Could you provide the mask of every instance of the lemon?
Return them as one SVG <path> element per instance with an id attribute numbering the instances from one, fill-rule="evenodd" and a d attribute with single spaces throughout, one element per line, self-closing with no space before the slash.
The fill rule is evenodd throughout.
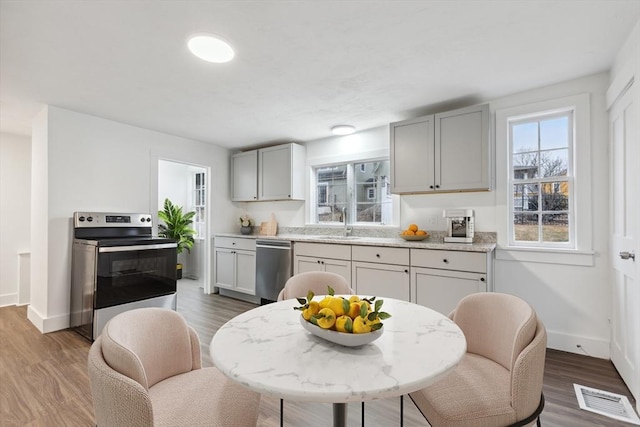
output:
<path id="1" fill-rule="evenodd" d="M 351 303 L 355 302 L 359 302 L 360 301 L 360 297 L 356 295 L 353 295 L 349 297 L 349 302 Z"/>
<path id="2" fill-rule="evenodd" d="M 331 309 L 335 314 L 338 317 L 343 315 L 346 314 L 347 309 L 348 305 L 348 301 L 341 297 L 333 297 L 327 306 L 327 307 Z"/>
<path id="3" fill-rule="evenodd" d="M 302 315 L 304 319 L 308 321 L 311 317 L 312 316 L 318 313 L 320 309 L 319 304 L 317 301 L 311 301 L 306 309 L 304 309 Z"/>
<path id="4" fill-rule="evenodd" d="M 350 318 L 353 319 L 358 316 L 360 315 L 361 307 L 361 303 L 359 302 L 351 302 L 350 305 L 348 313 L 347 313 Z"/>
<path id="5" fill-rule="evenodd" d="M 332 296 L 325 296 L 319 303 L 320 310 L 321 309 L 326 308 L 330 305 L 329 304 L 333 298 Z"/>
<path id="6" fill-rule="evenodd" d="M 351 333 L 352 331 L 353 324 L 352 320 L 349 316 L 345 315 L 342 315 L 337 318 L 335 322 L 335 327 L 338 332 Z"/>
<path id="7" fill-rule="evenodd" d="M 318 326 L 324 329 L 329 329 L 335 325 L 336 319 L 336 315 L 334 311 L 329 308 L 321 308 L 318 313 L 314 316 L 317 321 L 317 326 Z"/>
<path id="8" fill-rule="evenodd" d="M 369 333 L 371 330 L 371 326 L 366 324 L 366 322 L 364 318 L 359 316 L 353 320 L 353 333 L 359 334 L 364 333 Z"/>

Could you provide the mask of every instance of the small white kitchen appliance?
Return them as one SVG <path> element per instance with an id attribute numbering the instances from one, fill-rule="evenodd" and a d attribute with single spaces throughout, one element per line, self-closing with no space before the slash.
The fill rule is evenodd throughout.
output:
<path id="1" fill-rule="evenodd" d="M 447 234 L 444 238 L 444 243 L 472 243 L 474 236 L 474 211 L 469 209 L 449 209 L 443 211 L 443 217 L 445 217 L 447 221 Z"/>

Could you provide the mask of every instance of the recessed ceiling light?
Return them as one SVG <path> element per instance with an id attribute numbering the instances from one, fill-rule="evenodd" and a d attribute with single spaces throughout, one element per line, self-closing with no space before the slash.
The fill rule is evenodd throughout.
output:
<path id="1" fill-rule="evenodd" d="M 203 60 L 215 63 L 223 63 L 231 61 L 234 58 L 235 54 L 231 46 L 225 41 L 218 36 L 211 34 L 206 34 L 202 33 L 191 36 L 188 41 L 188 48 L 194 55 Z"/>
<path id="2" fill-rule="evenodd" d="M 355 127 L 350 125 L 338 125 L 331 128 L 332 133 L 336 135 L 346 135 L 353 134 L 355 131 Z"/>

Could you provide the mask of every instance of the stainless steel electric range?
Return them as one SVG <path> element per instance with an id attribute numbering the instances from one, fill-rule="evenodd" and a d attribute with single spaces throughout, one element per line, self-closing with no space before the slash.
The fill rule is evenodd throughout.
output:
<path id="1" fill-rule="evenodd" d="M 77 212 L 73 216 L 74 228 L 74 237 L 72 249 L 71 300 L 70 326 L 82 335 L 91 340 L 95 340 L 110 319 L 121 312 L 142 307 L 163 307 L 176 310 L 176 284 L 177 244 L 174 240 L 152 236 L 152 219 L 150 214 L 125 213 Z"/>

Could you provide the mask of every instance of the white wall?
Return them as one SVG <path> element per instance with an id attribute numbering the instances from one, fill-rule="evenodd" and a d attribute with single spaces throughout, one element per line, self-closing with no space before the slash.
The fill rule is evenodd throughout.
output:
<path id="1" fill-rule="evenodd" d="M 30 251 L 30 204 L 31 160 L 31 138 L 27 137 L 2 133 L 0 137 L 0 306 L 18 304 L 19 263 L 19 253 Z"/>
<path id="2" fill-rule="evenodd" d="M 54 107 L 50 105 L 35 118 L 33 132 L 32 217 L 31 248 L 32 303 L 27 316 L 43 333 L 69 327 L 69 305 L 72 231 L 71 216 L 76 210 L 103 211 L 133 211 L 157 213 L 158 175 L 158 161 L 164 159 L 202 165 L 211 169 L 210 199 L 212 208 L 210 214 L 211 232 L 228 230 L 234 222 L 235 214 L 229 201 L 229 155 L 228 150 L 212 145 L 160 133 Z"/>
<path id="3" fill-rule="evenodd" d="M 190 177 L 189 172 L 189 165 L 162 160 L 160 160 L 158 167 L 158 194 L 159 194 L 157 210 L 163 210 L 164 202 L 164 198 L 169 198 L 173 204 L 183 207 L 183 209 L 188 209 L 189 196 L 188 198 Z"/>

